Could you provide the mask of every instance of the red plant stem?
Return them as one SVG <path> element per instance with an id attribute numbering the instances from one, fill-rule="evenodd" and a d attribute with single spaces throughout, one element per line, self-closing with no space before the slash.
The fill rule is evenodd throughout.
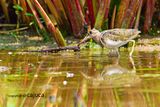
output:
<path id="1" fill-rule="evenodd" d="M 37 5 L 37 7 L 41 13 L 46 23 L 51 23 L 51 22 L 45 11 L 43 9 L 37 0 L 33 0 L 35 5 L 36 7 Z"/>
<path id="2" fill-rule="evenodd" d="M 120 6 L 119 7 L 119 11 L 118 11 L 116 20 L 115 27 L 119 28 L 120 26 L 121 28 L 122 24 L 124 18 L 126 14 L 126 9 L 127 9 L 130 2 L 130 0 L 121 0 Z"/>
<path id="3" fill-rule="evenodd" d="M 104 21 L 109 17 L 105 18 L 106 10 L 109 11 L 107 10 L 108 6 L 107 8 L 108 2 L 108 0 L 102 0 L 97 14 L 95 23 L 94 27 L 98 29 L 101 29 L 102 26 Z"/>
<path id="4" fill-rule="evenodd" d="M 85 15 L 85 20 L 88 26 L 89 24 L 90 26 L 89 22 L 89 12 L 90 11 L 86 10 Z"/>
<path id="5" fill-rule="evenodd" d="M 8 12 L 9 14 L 8 10 L 8 6 L 6 4 L 6 0 L 2 0 L 0 1 L 0 5 L 2 9 L 2 10 L 7 21 L 8 22 L 10 22 L 10 18 Z"/>
<path id="6" fill-rule="evenodd" d="M 59 13 L 60 13 L 60 10 L 55 3 L 55 0 L 51 0 L 53 4 L 54 7 L 51 8 L 55 8 L 56 12 Z M 59 15 L 57 15 L 58 17 L 57 18 L 57 22 L 62 23 L 62 21 Z"/>
<path id="7" fill-rule="evenodd" d="M 74 35 L 75 37 L 77 33 L 78 34 L 79 33 L 78 28 L 78 24 L 77 26 L 76 20 L 74 16 L 75 16 L 73 12 L 73 10 L 71 5 L 71 1 L 70 0 L 66 0 L 68 1 L 65 3 L 69 4 L 67 5 L 69 16 L 69 17 L 71 24 Z"/>
<path id="8" fill-rule="evenodd" d="M 66 12 L 62 3 L 61 0 L 45 0 L 49 2 L 47 3 L 52 3 L 51 4 L 50 9 L 51 11 L 52 9 L 52 14 L 53 14 L 56 20 L 57 24 L 60 29 L 65 31 L 66 32 L 71 32 L 71 28 L 67 26 L 70 26 L 69 20 L 66 15 Z M 50 4 L 47 4 L 49 5 L 50 5 Z"/>
<path id="9" fill-rule="evenodd" d="M 98 7 L 98 9 L 101 1 L 101 0 L 97 0 Z"/>
<path id="10" fill-rule="evenodd" d="M 37 0 L 33 0 L 36 7 L 39 9 L 40 13 L 44 19 L 45 22 L 48 29 L 52 34 L 52 35 L 54 38 L 58 46 L 65 46 L 66 45 L 62 36 L 59 30 L 55 27 L 50 19 L 46 13 L 41 6 Z"/>
<path id="11" fill-rule="evenodd" d="M 84 18 L 84 16 L 82 12 L 82 9 L 80 5 L 79 0 L 75 0 L 76 6 L 79 13 L 81 17 L 83 23 L 86 24 L 86 22 Z"/>
<path id="12" fill-rule="evenodd" d="M 134 27 L 134 23 L 137 23 L 135 22 L 136 20 L 136 19 L 139 9 L 141 0 L 137 0 L 134 6 L 133 7 L 131 16 L 129 21 L 128 22 L 128 27 L 133 28 Z"/>
<path id="13" fill-rule="evenodd" d="M 33 0 L 36 7 L 38 7 L 38 8 L 40 11 L 46 23 L 51 23 L 51 22 L 45 11 L 43 9 L 37 0 Z"/>
<path id="14" fill-rule="evenodd" d="M 94 17 L 96 18 L 100 5 L 101 4 L 101 0 L 92 0 L 94 13 Z"/>
<path id="15" fill-rule="evenodd" d="M 111 1 L 109 0 L 107 0 L 107 7 L 105 12 L 105 16 L 104 19 L 107 19 L 108 17 L 109 10 L 110 4 Z"/>
<path id="16" fill-rule="evenodd" d="M 81 37 L 81 33 L 83 33 L 84 26 L 86 23 L 86 22 L 83 15 L 81 7 L 79 1 L 73 0 L 63 0 L 62 3 L 63 1 L 63 5 L 66 9 L 66 12 L 71 25 L 71 26 L 73 33 L 76 38 L 80 38 Z"/>
<path id="17" fill-rule="evenodd" d="M 136 15 L 136 14 L 138 11 L 139 4 L 140 0 L 132 0 L 132 1 L 129 6 L 127 10 L 125 20 L 124 18 L 125 27 L 128 28 L 132 28 L 135 21 Z"/>
<path id="18" fill-rule="evenodd" d="M 138 11 L 135 24 L 134 28 L 137 29 L 138 29 L 140 17 L 142 7 L 143 3 L 143 0 L 140 0 L 139 8 Z"/>
<path id="19" fill-rule="evenodd" d="M 135 17 L 132 17 L 130 20 L 129 28 L 132 28 L 136 19 Z"/>
<path id="20" fill-rule="evenodd" d="M 27 11 L 26 2 L 25 0 L 20 0 L 20 5 L 21 5 L 23 9 L 22 14 L 23 21 L 29 23 L 29 18 L 25 15 Z"/>
<path id="21" fill-rule="evenodd" d="M 95 20 L 94 13 L 92 0 L 87 0 L 87 4 L 89 13 L 89 18 L 91 22 L 91 26 L 93 29 L 95 22 Z"/>
<path id="22" fill-rule="evenodd" d="M 110 26 L 112 30 L 114 27 L 115 20 L 116 12 L 116 6 L 115 4 L 114 8 L 111 21 L 111 26 Z"/>
<path id="23" fill-rule="evenodd" d="M 60 21 L 60 24 L 63 25 L 64 25 L 65 22 L 67 27 L 68 24 L 69 25 L 67 17 L 65 13 L 64 7 L 63 6 L 61 0 L 55 1 L 57 0 L 52 0 L 52 2 L 59 17 L 58 17 Z"/>
<path id="24" fill-rule="evenodd" d="M 27 2 L 33 14 L 33 15 L 35 18 L 39 27 L 41 30 L 45 29 L 40 20 L 35 8 L 34 7 L 30 1 L 31 0 L 27 0 Z"/>
<path id="25" fill-rule="evenodd" d="M 146 8 L 145 15 L 144 27 L 143 31 L 144 29 L 144 32 L 147 32 L 149 29 L 151 25 L 153 14 L 154 12 L 155 0 L 147 0 Z"/>

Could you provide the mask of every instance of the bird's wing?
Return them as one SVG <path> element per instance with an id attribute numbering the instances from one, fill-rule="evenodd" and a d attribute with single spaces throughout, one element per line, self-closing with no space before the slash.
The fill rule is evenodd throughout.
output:
<path id="1" fill-rule="evenodd" d="M 133 39 L 137 37 L 140 32 L 141 31 L 139 31 L 136 29 L 112 29 L 110 30 L 106 30 L 102 32 L 101 33 L 101 34 L 104 39 L 107 38 L 115 41 L 119 40 L 117 41 L 125 41 Z"/>

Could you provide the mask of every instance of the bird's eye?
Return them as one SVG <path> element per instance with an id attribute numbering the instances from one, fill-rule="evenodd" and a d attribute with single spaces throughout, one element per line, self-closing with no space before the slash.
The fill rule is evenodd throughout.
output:
<path id="1" fill-rule="evenodd" d="M 89 34 L 92 34 L 92 31 L 90 31 Z"/>

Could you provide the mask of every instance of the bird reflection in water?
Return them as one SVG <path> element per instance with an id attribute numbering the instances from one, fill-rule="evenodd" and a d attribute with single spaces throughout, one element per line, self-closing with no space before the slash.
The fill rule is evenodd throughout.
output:
<path id="1" fill-rule="evenodd" d="M 132 103 L 134 107 L 145 107 L 145 101 L 143 95 L 143 94 L 138 91 L 137 92 L 138 87 L 141 82 L 140 76 L 136 75 L 136 69 L 134 63 L 134 61 L 131 56 L 129 59 L 129 63 L 127 60 L 127 63 L 133 67 L 130 68 L 126 67 L 123 63 L 123 67 L 122 64 L 119 59 L 120 58 L 114 57 L 109 57 L 108 60 L 107 65 L 103 67 L 101 71 L 93 69 L 90 70 L 92 71 L 86 72 L 81 72 L 84 78 L 79 88 L 76 92 L 74 99 L 74 102 L 75 106 L 73 107 L 80 107 L 78 106 L 85 107 L 90 107 L 94 106 L 99 107 L 104 107 L 105 104 L 108 107 L 119 107 L 116 105 L 119 100 L 116 100 L 123 97 L 124 99 L 122 100 L 121 98 L 121 102 L 123 105 L 125 107 L 131 103 Z M 132 87 L 136 87 L 136 90 L 135 88 L 133 89 Z M 131 92 L 134 90 L 136 92 Z M 89 73 L 92 72 L 92 74 Z"/>
<path id="2" fill-rule="evenodd" d="M 136 75 L 136 69 L 134 63 L 134 61 L 132 57 L 129 57 L 129 62 L 127 63 L 131 63 L 132 67 L 130 68 L 128 68 L 119 64 L 119 58 L 115 57 L 110 57 L 109 59 L 111 63 L 111 64 L 104 66 L 102 71 L 99 71 L 101 72 L 95 75 L 88 75 L 87 73 L 83 72 L 82 73 L 82 74 L 88 82 L 89 84 L 90 82 L 94 85 L 92 86 L 106 85 L 113 87 L 114 87 L 131 86 L 135 84 L 140 82 L 140 78 Z M 93 72 L 95 72 L 94 70 Z M 98 72 L 97 70 L 96 72 Z"/>

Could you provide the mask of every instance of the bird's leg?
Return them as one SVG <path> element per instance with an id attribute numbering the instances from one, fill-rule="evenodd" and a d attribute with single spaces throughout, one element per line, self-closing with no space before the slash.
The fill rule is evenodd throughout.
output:
<path id="1" fill-rule="evenodd" d="M 129 41 L 133 43 L 132 46 L 131 50 L 129 54 L 130 58 L 132 55 L 134 50 L 135 44 L 135 40 L 131 40 Z"/>
<path id="2" fill-rule="evenodd" d="M 109 52 L 108 56 L 113 57 L 119 57 L 119 53 L 118 48 L 113 48 L 115 49 L 110 49 Z"/>

